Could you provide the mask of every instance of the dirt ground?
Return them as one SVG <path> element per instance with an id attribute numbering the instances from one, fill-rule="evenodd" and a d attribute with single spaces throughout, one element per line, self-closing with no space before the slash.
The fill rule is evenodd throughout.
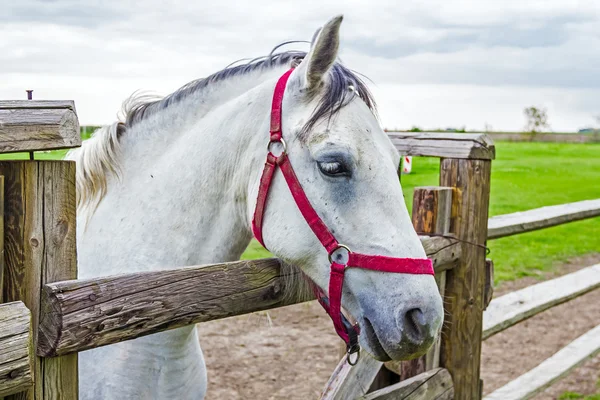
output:
<path id="1" fill-rule="evenodd" d="M 264 400 L 317 399 L 339 359 L 340 340 L 336 335 L 331 322 L 319 305 L 315 301 L 269 311 L 205 323 L 198 327 L 207 364 L 209 384 L 207 399 L 241 399 Z M 555 307 L 498 334 L 485 341 L 482 348 L 482 377 L 484 381 L 484 394 L 492 391 L 531 369 L 576 338 L 597 325 L 600 318 L 600 291 L 596 291 L 559 306 Z M 600 356 L 596 356 L 534 399 L 555 399 L 566 390 L 587 394 L 595 393 L 600 373 Z M 574 259 L 557 268 L 555 273 L 543 275 L 541 279 L 550 279 L 600 262 L 600 253 Z M 534 278 L 525 278 L 520 280 L 503 284 L 495 289 L 495 297 L 540 281 Z"/>

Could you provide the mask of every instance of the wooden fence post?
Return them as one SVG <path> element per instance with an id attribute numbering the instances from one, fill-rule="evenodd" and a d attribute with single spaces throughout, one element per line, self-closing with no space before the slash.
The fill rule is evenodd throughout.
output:
<path id="1" fill-rule="evenodd" d="M 76 247 L 76 232 L 75 163 L 70 161 L 1 161 L 0 166 L 0 175 L 4 175 L 5 183 L 5 217 L 4 221 L 5 235 L 5 270 L 3 286 L 3 301 L 22 300 L 31 312 L 34 336 L 34 349 L 37 345 L 37 333 L 40 316 L 40 298 L 42 285 L 51 282 L 77 278 Z M 30 390 L 6 397 L 10 400 L 78 399 L 77 354 L 54 358 L 34 358 L 34 385 Z"/>
<path id="2" fill-rule="evenodd" d="M 462 254 L 457 267 L 447 271 L 445 295 L 445 320 L 442 336 L 441 364 L 450 371 L 453 378 L 456 399 L 481 399 L 480 386 L 480 364 L 484 300 L 486 243 L 490 186 L 491 160 L 469 159 L 441 159 L 440 185 L 454 187 L 454 193 L 452 205 L 453 215 L 451 230 L 462 243 Z"/>

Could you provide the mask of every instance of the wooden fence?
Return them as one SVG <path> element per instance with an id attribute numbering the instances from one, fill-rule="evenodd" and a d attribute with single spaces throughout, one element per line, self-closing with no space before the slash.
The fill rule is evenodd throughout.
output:
<path id="1" fill-rule="evenodd" d="M 554 143 L 600 143 L 600 131 L 585 133 L 555 133 L 539 132 L 535 133 L 529 132 L 486 132 L 485 135 L 495 142 L 501 141 L 516 142 L 531 142 Z M 387 131 L 391 135 L 403 135 L 407 133 L 403 131 Z M 425 132 L 421 132 L 417 134 L 429 135 L 430 134 L 437 134 L 439 133 Z M 456 133 L 448 132 L 448 134 L 459 134 L 461 133 Z M 468 134 L 481 134 L 471 132 Z M 412 132 L 408 132 L 408 134 L 415 134 Z"/>
<path id="2" fill-rule="evenodd" d="M 282 274 L 296 272 L 283 268 L 278 259 L 242 261 L 113 276 L 87 280 L 76 280 L 74 164 L 68 161 L 30 161 L 0 161 L 0 230 L 0 246 L 4 255 L 0 269 L 0 349 L 0 395 L 10 399 L 77 399 L 77 352 L 191 324 L 289 305 L 287 293 L 296 289 L 286 286 Z M 443 333 L 427 355 L 412 361 L 382 364 L 365 354 L 352 369 L 342 358 L 322 394 L 322 399 L 451 399 L 481 399 L 482 383 L 479 376 L 481 344 L 482 340 L 542 310 L 598 287 L 598 268 L 587 269 L 566 277 L 552 294 L 535 286 L 491 301 L 493 288 L 493 264 L 485 258 L 485 240 L 599 215 L 599 201 L 586 202 L 488 219 L 488 211 L 491 164 L 496 154 L 492 141 L 485 135 L 436 133 L 432 134 L 389 134 L 401 154 L 440 157 L 440 187 L 425 187 L 414 190 L 413 221 L 428 255 L 434 262 L 437 283 L 445 298 L 446 322 Z M 0 101 L 0 152 L 31 151 L 80 146 L 76 112 L 72 102 Z M 592 332 L 571 347 L 580 349 L 598 341 Z M 570 352 L 569 366 L 575 365 L 586 357 L 583 351 Z M 561 374 L 555 373 L 537 385 L 541 387 Z M 539 366 L 545 371 L 557 364 L 549 360 L 550 366 Z M 537 380 L 526 378 L 528 385 Z"/>

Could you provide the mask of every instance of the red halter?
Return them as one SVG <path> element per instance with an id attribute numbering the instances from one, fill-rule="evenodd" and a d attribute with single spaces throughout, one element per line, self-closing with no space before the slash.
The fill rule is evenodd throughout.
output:
<path id="1" fill-rule="evenodd" d="M 329 285 L 329 300 L 321 288 L 316 287 L 316 296 L 322 306 L 332 319 L 336 332 L 346 342 L 349 355 L 359 351 L 358 336 L 360 332 L 358 325 L 351 325 L 341 312 L 341 304 L 343 281 L 346 268 L 361 268 L 385 272 L 416 274 L 434 274 L 432 263 L 430 259 L 399 258 L 375 255 L 367 255 L 353 252 L 346 246 L 340 244 L 330 232 L 325 224 L 311 205 L 290 163 L 282 136 L 281 118 L 282 114 L 282 103 L 287 81 L 293 70 L 289 69 L 278 81 L 275 88 L 272 103 L 269 150 L 260 183 L 257 202 L 252 224 L 253 233 L 257 240 L 264 246 L 262 234 L 263 219 L 269 190 L 277 166 L 279 166 L 287 183 L 296 204 L 310 227 L 328 253 L 331 266 Z M 343 249 L 347 252 L 348 260 L 346 264 L 340 264 L 332 260 L 333 254 Z M 281 155 L 275 156 L 271 151 L 271 145 L 278 142 L 282 144 L 283 148 Z"/>

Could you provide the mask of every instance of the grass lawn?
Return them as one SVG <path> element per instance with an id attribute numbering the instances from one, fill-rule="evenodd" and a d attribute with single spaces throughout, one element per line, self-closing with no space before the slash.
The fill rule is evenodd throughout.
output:
<path id="1" fill-rule="evenodd" d="M 490 216 L 522 211 L 534 208 L 589 199 L 600 198 L 600 144 L 515 143 L 500 142 L 496 144 L 497 156 L 492 165 L 492 174 Z M 536 275 L 571 257 L 593 252 L 600 252 L 600 217 L 538 231 L 495 240 L 488 242 L 491 252 L 488 257 L 494 260 L 496 282 L 510 280 L 529 275 Z M 439 160 L 435 158 L 414 158 L 412 174 L 402 176 L 402 183 L 409 210 L 412 208 L 412 195 L 415 186 L 439 185 Z M 271 256 L 254 240 L 244 254 L 242 258 L 257 258 Z"/>
<path id="2" fill-rule="evenodd" d="M 513 143 L 501 142 L 496 144 L 497 158 L 492 165 L 492 176 L 490 216 L 526 210 L 539 207 L 596 198 L 600 198 L 600 144 Z M 534 232 L 495 240 L 488 243 L 491 250 L 489 257 L 494 260 L 496 281 L 510 280 L 529 275 L 536 275 L 541 271 L 550 270 L 554 265 L 571 257 L 592 252 L 600 252 L 600 217 Z M 434 158 L 413 158 L 413 173 L 402 176 L 402 183 L 409 210 L 412 208 L 412 195 L 414 186 L 437 185 L 439 177 L 439 160 Z M 271 257 L 254 239 L 241 258 L 247 259 Z M 67 151 L 55 151 L 47 153 L 35 153 L 35 159 L 61 159 Z M 0 159 L 28 159 L 28 154 L 3 154 Z"/>

